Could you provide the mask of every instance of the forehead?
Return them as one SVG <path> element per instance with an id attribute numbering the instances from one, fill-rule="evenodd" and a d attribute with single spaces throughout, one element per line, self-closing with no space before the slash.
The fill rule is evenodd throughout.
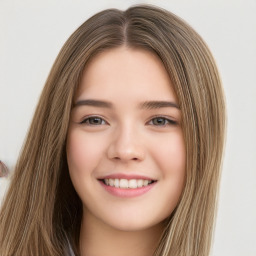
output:
<path id="1" fill-rule="evenodd" d="M 176 100 L 175 92 L 174 92 L 170 78 L 161 60 L 152 52 L 142 49 L 135 49 L 122 46 L 122 47 L 107 50 L 95 56 L 86 66 L 83 73 L 81 81 L 76 94 L 76 100 L 86 97 L 111 97 L 115 95 L 127 97 L 143 96 L 149 100 L 153 97 L 160 100 Z"/>

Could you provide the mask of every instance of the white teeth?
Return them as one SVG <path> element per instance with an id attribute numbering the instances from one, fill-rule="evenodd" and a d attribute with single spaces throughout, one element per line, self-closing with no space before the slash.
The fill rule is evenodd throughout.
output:
<path id="1" fill-rule="evenodd" d="M 147 186 L 153 182 L 152 180 L 134 179 L 129 180 L 125 179 L 104 179 L 104 182 L 106 185 L 118 188 L 127 189 L 131 188 L 132 189 L 139 188 L 145 186 Z"/>
<path id="2" fill-rule="evenodd" d="M 144 180 L 143 182 L 143 186 L 147 186 L 149 182 L 148 180 Z"/>
<path id="3" fill-rule="evenodd" d="M 143 185 L 143 180 L 141 179 L 137 181 L 137 185 L 138 187 L 142 187 Z"/>
<path id="4" fill-rule="evenodd" d="M 119 184 L 120 188 L 128 188 L 129 187 L 128 180 L 124 179 L 120 179 L 120 183 Z"/>
<path id="5" fill-rule="evenodd" d="M 119 179 L 115 179 L 114 182 L 114 186 L 118 188 L 119 186 Z"/>
<path id="6" fill-rule="evenodd" d="M 137 188 L 138 187 L 137 182 L 135 179 L 131 179 L 130 181 L 129 179 L 129 188 Z"/>
<path id="7" fill-rule="evenodd" d="M 109 181 L 108 183 L 110 186 L 114 186 L 114 180 L 112 179 L 108 179 Z M 107 185 L 106 179 L 105 182 Z"/>

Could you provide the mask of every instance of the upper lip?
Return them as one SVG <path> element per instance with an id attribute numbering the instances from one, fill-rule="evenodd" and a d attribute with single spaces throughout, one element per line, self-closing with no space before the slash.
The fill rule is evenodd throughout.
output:
<path id="1" fill-rule="evenodd" d="M 126 179 L 128 180 L 135 179 L 152 180 L 157 180 L 155 179 L 147 176 L 136 174 L 128 174 L 118 173 L 114 173 L 116 174 L 112 174 L 104 176 L 98 178 L 99 180 L 108 179 Z"/>

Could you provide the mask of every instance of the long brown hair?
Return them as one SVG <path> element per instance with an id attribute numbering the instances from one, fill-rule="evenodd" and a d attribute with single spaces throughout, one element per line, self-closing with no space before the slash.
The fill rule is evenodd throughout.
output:
<path id="1" fill-rule="evenodd" d="M 157 54 L 162 61 L 172 81 L 182 113 L 183 130 L 186 146 L 186 184 L 179 203 L 175 210 L 166 222 L 166 228 L 154 255 L 191 256 L 195 255 L 202 256 L 209 255 L 215 217 L 221 162 L 224 142 L 225 122 L 225 108 L 223 92 L 217 69 L 213 58 L 208 48 L 199 35 L 185 22 L 170 12 L 156 7 L 145 5 L 131 7 L 125 11 L 111 9 L 103 11 L 93 16 L 79 27 L 67 41 L 61 50 L 53 66 L 45 85 L 23 148 L 16 166 L 10 187 L 0 213 L 0 255 L 36 256 L 43 255 L 64 255 L 68 240 L 76 255 L 79 255 L 79 235 L 82 212 L 81 202 L 73 187 L 70 179 L 66 160 L 65 143 L 73 97 L 86 63 L 98 53 L 105 50 L 123 45 L 129 47 L 146 49 Z"/>

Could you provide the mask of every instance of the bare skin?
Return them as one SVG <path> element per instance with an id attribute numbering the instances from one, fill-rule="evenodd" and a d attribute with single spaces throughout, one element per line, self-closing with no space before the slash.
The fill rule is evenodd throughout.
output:
<path id="1" fill-rule="evenodd" d="M 132 256 L 147 256 L 152 255 L 156 248 L 160 237 L 164 227 L 159 225 L 157 225 L 148 229 L 136 231 L 137 232 L 131 231 L 112 230 L 112 228 L 107 225 L 102 224 L 99 226 L 93 225 L 89 218 L 85 218 L 85 221 L 82 222 L 80 237 L 80 251 L 82 256 Z"/>
<path id="2" fill-rule="evenodd" d="M 164 229 L 163 222 L 170 215 L 177 205 L 184 186 L 185 168 L 185 147 L 181 122 L 181 111 L 169 77 L 160 59 L 153 54 L 144 50 L 121 47 L 106 51 L 93 58 L 86 68 L 75 96 L 67 139 L 67 158 L 71 180 L 83 204 L 83 217 L 80 238 L 80 246 L 81 256 L 152 256 Z"/>

